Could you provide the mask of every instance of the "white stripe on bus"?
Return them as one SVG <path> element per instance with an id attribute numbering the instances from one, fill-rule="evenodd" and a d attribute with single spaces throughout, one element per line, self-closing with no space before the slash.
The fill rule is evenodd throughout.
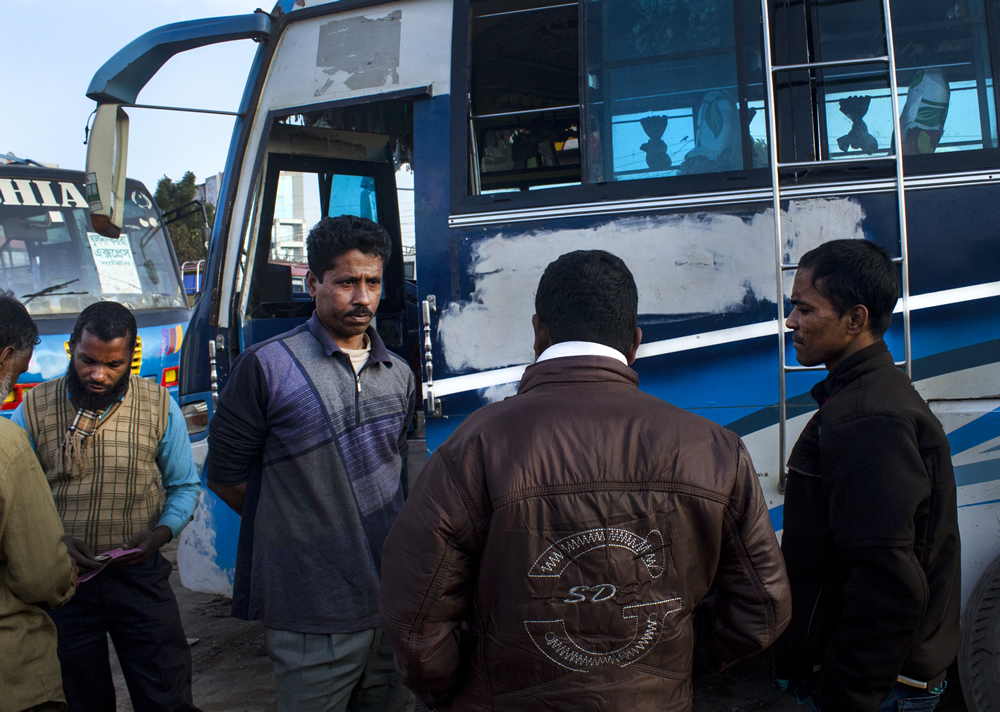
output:
<path id="1" fill-rule="evenodd" d="M 637 358 L 644 358 L 769 336 L 777 334 L 777 320 L 759 323 L 659 341 L 641 345 L 637 353 Z M 528 364 L 441 379 L 433 384 L 435 397 L 441 397 L 519 381 Z M 1000 281 L 918 295 L 910 295 L 909 306 L 912 311 L 1000 296 Z M 903 311 L 900 300 L 895 309 L 896 313 Z M 427 383 L 422 386 L 426 395 Z"/>

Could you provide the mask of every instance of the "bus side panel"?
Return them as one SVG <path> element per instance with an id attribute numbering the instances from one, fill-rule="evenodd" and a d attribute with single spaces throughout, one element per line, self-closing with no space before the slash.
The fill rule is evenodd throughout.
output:
<path id="1" fill-rule="evenodd" d="M 768 208 L 740 205 L 730 209 L 690 210 L 658 215 L 625 215 L 612 218 L 575 218 L 452 230 L 434 243 L 419 243 L 421 290 L 436 294 L 440 313 L 433 329 L 435 385 L 442 393 L 443 418 L 427 419 L 427 447 L 436 448 L 474 409 L 516 393 L 519 368 L 532 361 L 530 320 L 535 288 L 545 266 L 559 255 L 574 249 L 606 249 L 622 257 L 635 275 L 640 294 L 640 321 L 646 350 L 635 363 L 643 390 L 728 427 L 744 437 L 761 478 L 775 528 L 781 530 L 783 499 L 778 489 L 777 339 L 760 331 L 775 320 L 773 223 Z M 1000 252 L 991 245 L 995 240 L 989 212 L 980 208 L 997 200 L 998 185 L 916 189 L 909 194 L 909 240 L 913 369 L 915 385 L 925 398 L 959 399 L 961 417 L 979 422 L 978 439 L 968 444 L 953 442 L 963 530 L 969 536 L 993 514 L 1000 494 L 1000 452 L 995 415 L 982 415 L 982 399 L 1000 395 Z M 896 197 L 891 193 L 873 193 L 792 202 L 782 216 L 787 241 L 784 260 L 794 262 L 803 252 L 828 239 L 847 237 L 870 239 L 899 255 Z M 808 392 L 823 372 L 788 374 L 789 448 L 816 408 Z M 987 545 L 982 552 L 971 547 L 966 565 L 968 585 L 992 557 Z M 904 357 L 902 318 L 898 313 L 885 339 L 898 360 Z M 794 364 L 796 358 L 789 342 L 784 362 Z M 943 418 L 947 431 L 958 428 Z"/>

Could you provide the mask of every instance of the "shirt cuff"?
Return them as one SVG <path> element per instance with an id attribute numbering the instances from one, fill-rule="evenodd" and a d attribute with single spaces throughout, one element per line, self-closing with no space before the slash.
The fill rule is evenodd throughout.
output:
<path id="1" fill-rule="evenodd" d="M 157 526 L 167 526 L 172 531 L 172 539 L 176 539 L 185 526 L 193 517 L 191 517 L 186 520 L 174 514 L 167 513 L 162 515 L 157 523 Z"/>

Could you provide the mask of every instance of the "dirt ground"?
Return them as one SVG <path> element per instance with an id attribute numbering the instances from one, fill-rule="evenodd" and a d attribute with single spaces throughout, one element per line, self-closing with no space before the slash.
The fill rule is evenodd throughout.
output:
<path id="1" fill-rule="evenodd" d="M 265 650 L 263 625 L 259 623 L 242 621 L 229 616 L 229 598 L 192 592 L 181 586 L 176 568 L 176 545 L 170 544 L 162 553 L 175 564 L 171 582 L 177 596 L 186 633 L 192 644 L 194 703 L 205 712 L 271 712 L 276 709 L 275 680 Z M 695 682 L 694 712 L 750 712 L 764 710 L 779 712 L 802 712 L 793 699 L 775 690 L 771 682 L 771 657 L 766 651 L 717 675 Z M 966 712 L 956 670 L 949 673 L 949 685 L 937 712 Z M 132 711 L 123 679 L 112 652 L 119 712 Z"/>

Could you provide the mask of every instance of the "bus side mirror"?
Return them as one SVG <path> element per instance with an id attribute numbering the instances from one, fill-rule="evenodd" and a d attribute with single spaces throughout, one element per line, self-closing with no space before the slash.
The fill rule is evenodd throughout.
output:
<path id="1" fill-rule="evenodd" d="M 99 104 L 89 138 L 86 158 L 87 188 L 87 199 L 91 209 L 91 222 L 94 230 L 101 235 L 111 238 L 120 238 L 124 213 L 129 117 L 119 104 Z"/>

